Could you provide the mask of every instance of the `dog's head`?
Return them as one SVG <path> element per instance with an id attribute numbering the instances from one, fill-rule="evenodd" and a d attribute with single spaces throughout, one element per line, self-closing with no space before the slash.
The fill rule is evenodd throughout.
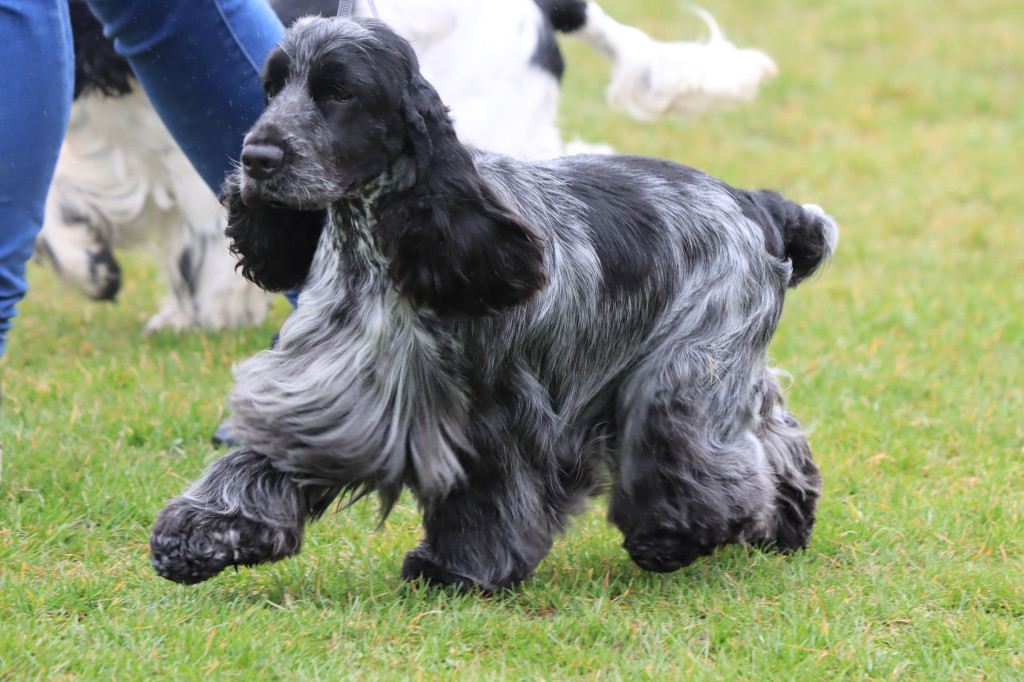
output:
<path id="1" fill-rule="evenodd" d="M 368 184 L 382 177 L 404 156 L 414 176 L 389 184 L 375 183 L 375 240 L 389 263 L 389 273 L 396 289 L 414 303 L 446 316 L 490 314 L 526 301 L 545 284 L 542 249 L 536 232 L 506 207 L 477 172 L 471 153 L 458 142 L 448 113 L 436 92 L 421 75 L 416 57 L 408 42 L 381 22 L 366 19 L 308 18 L 297 21 L 266 61 L 261 76 L 268 107 L 245 138 L 240 168 L 224 187 L 232 225 L 246 225 L 230 231 L 245 274 L 262 286 L 266 280 L 256 262 L 273 255 L 252 253 L 250 230 L 281 231 L 252 214 L 263 211 L 317 215 L 332 204 L 367 195 Z M 310 251 L 290 265 L 276 264 L 277 268 L 307 271 L 314 254 Z M 263 238 L 257 251 L 263 251 L 279 238 Z"/>

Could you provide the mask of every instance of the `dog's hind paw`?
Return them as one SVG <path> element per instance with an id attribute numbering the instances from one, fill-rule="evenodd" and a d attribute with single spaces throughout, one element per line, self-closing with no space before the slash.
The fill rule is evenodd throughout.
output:
<path id="1" fill-rule="evenodd" d="M 301 529 L 297 532 L 263 525 L 237 514 L 231 515 L 217 514 L 193 508 L 179 501 L 170 505 L 160 513 L 150 538 L 151 563 L 157 574 L 166 579 L 185 584 L 195 584 L 213 577 L 229 566 L 248 566 L 278 560 L 298 552 L 302 540 Z"/>
<path id="2" fill-rule="evenodd" d="M 467 572 L 441 566 L 435 559 L 429 550 L 420 545 L 406 554 L 402 564 L 401 575 L 402 579 L 409 582 L 423 584 L 430 587 L 453 588 L 460 594 L 471 593 L 490 595 L 515 587 L 532 574 L 532 571 L 522 571 L 518 574 L 501 578 L 477 574 L 472 576 Z"/>
<path id="3" fill-rule="evenodd" d="M 806 549 L 809 543 L 812 534 L 815 517 L 813 500 L 801 508 L 797 504 L 783 500 L 778 501 L 778 507 L 771 534 L 766 537 L 755 536 L 748 539 L 747 543 L 763 551 L 773 551 L 786 554 Z"/>
<path id="4" fill-rule="evenodd" d="M 712 552 L 716 544 L 704 544 L 696 541 L 692 536 L 680 534 L 654 533 L 629 537 L 622 543 L 635 564 L 645 570 L 655 572 L 672 572 L 689 565 L 699 558 Z"/>
<path id="5" fill-rule="evenodd" d="M 456 587 L 459 593 L 478 591 L 485 593 L 492 591 L 493 586 L 482 585 L 477 581 L 469 577 L 444 569 L 418 549 L 407 553 L 403 561 L 401 572 L 402 578 L 409 582 L 422 582 L 428 585 L 436 587 Z"/>

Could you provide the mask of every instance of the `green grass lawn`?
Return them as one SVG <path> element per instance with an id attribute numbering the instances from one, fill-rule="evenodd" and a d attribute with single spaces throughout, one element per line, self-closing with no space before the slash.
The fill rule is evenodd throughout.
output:
<path id="1" fill-rule="evenodd" d="M 418 514 L 408 497 L 377 533 L 373 500 L 330 516 L 310 529 L 303 554 L 275 565 L 226 573 L 199 586 L 183 587 L 158 579 L 149 567 L 147 537 L 157 510 L 219 454 L 207 442 L 222 415 L 232 362 L 263 347 L 287 311 L 282 301 L 266 326 L 241 332 L 139 335 L 163 288 L 150 257 L 126 256 L 127 284 L 117 305 L 97 305 L 75 297 L 38 266 L 3 362 L 3 475 L 0 498 L 0 678 L 489 679 L 1024 679 L 1024 225 L 1020 201 L 1024 169 L 1024 11 L 1018 0 L 868 2 L 847 0 L 758 3 L 723 0 L 707 4 L 736 44 L 760 46 L 777 60 L 781 72 L 751 105 L 697 122 L 638 123 L 604 109 L 601 95 L 608 67 L 581 47 L 566 42 L 570 65 L 562 111 L 567 134 L 693 165 L 740 186 L 769 186 L 800 201 L 820 203 L 840 220 L 843 235 L 832 270 L 791 294 L 771 354 L 791 374 L 790 405 L 808 427 L 826 485 L 810 550 L 787 558 L 730 547 L 669 576 L 646 574 L 632 565 L 596 501 L 518 592 L 495 599 L 416 590 L 397 579 L 400 559 L 418 538 Z M 677 2 L 607 0 L 607 11 L 662 38 L 696 36 L 701 26 Z"/>

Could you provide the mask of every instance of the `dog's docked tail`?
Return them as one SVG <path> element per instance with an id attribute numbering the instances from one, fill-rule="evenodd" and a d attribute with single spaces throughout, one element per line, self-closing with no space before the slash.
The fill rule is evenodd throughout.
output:
<path id="1" fill-rule="evenodd" d="M 764 228 L 767 249 L 775 256 L 790 260 L 792 264 L 792 272 L 788 286 L 793 288 L 831 260 L 838 243 L 839 233 L 837 222 L 820 207 L 814 204 L 799 205 L 770 190 L 738 191 L 736 198 L 743 212 Z"/>

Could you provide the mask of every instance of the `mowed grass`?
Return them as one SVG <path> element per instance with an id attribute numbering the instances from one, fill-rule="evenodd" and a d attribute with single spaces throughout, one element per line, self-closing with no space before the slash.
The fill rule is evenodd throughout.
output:
<path id="1" fill-rule="evenodd" d="M 519 591 L 497 598 L 419 591 L 398 581 L 400 557 L 418 538 L 418 514 L 408 497 L 377 532 L 372 500 L 311 526 L 303 554 L 279 564 L 227 573 L 199 586 L 181 587 L 157 578 L 149 567 L 147 537 L 157 511 L 219 453 L 206 443 L 222 415 L 232 362 L 263 347 L 287 311 L 282 303 L 262 328 L 226 333 L 138 335 L 162 288 L 150 257 L 126 256 L 128 282 L 118 305 L 96 305 L 74 297 L 37 266 L 3 364 L 3 476 L 0 497 L 0 678 L 207 679 L 1024 679 L 1024 366 L 1024 226 L 1020 211 L 1024 128 L 1024 8 L 1010 0 L 959 3 L 858 1 L 755 3 L 721 0 L 707 5 L 737 44 L 761 47 L 776 59 L 781 71 L 753 104 L 699 121 L 640 124 L 605 109 L 600 98 L 608 66 L 571 42 L 563 119 L 567 134 L 693 165 L 740 186 L 767 186 L 826 207 L 843 225 L 839 253 L 829 273 L 791 293 L 771 354 L 791 374 L 790 405 L 808 427 L 826 485 L 810 550 L 787 558 L 730 547 L 671 575 L 645 574 L 631 564 L 596 500 Z M 702 29 L 680 4 L 645 0 L 607 0 L 607 11 L 662 38 L 697 36 Z"/>

